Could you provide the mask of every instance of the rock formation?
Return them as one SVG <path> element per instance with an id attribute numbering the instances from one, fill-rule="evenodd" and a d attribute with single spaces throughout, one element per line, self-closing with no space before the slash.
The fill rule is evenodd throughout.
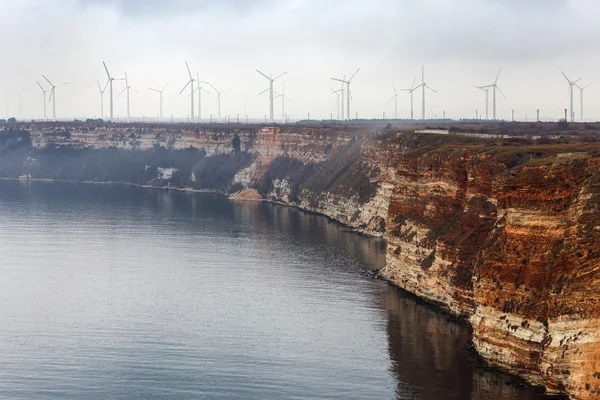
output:
<path id="1" fill-rule="evenodd" d="M 600 145 L 577 140 L 531 141 L 476 136 L 405 133 L 387 130 L 367 134 L 359 128 L 322 127 L 224 127 L 202 128 L 187 126 L 142 125 L 102 126 L 39 124 L 0 134 L 0 177 L 16 178 L 27 173 L 33 178 L 108 181 L 215 191 L 248 200 L 262 199 L 288 204 L 328 216 L 363 233 L 387 238 L 387 264 L 381 275 L 394 284 L 468 321 L 472 325 L 474 347 L 485 362 L 525 378 L 529 383 L 545 386 L 549 393 L 562 393 L 580 399 L 600 399 Z M 236 135 L 241 143 L 239 150 L 231 147 Z"/>

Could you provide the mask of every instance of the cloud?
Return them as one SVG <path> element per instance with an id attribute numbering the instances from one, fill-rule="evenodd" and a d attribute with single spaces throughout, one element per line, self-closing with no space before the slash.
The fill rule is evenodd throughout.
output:
<path id="1" fill-rule="evenodd" d="M 508 99 L 499 101 L 500 114 L 507 118 L 514 107 L 521 116 L 539 108 L 552 117 L 564 109 L 566 85 L 559 71 L 591 81 L 598 79 L 595 65 L 600 63 L 596 44 L 600 39 L 600 5 L 592 0 L 261 0 L 174 0 L 170 1 L 148 0 L 0 0 L 0 12 L 10 16 L 0 27 L 0 34 L 6 38 L 0 63 L 0 102 L 14 114 L 16 106 L 11 94 L 24 91 L 23 106 L 25 116 L 38 116 L 42 109 L 36 82 L 44 73 L 52 80 L 70 82 L 59 93 L 57 107 L 59 115 L 93 116 L 100 112 L 96 81 L 105 79 L 102 61 L 106 61 L 115 77 L 127 70 L 132 84 L 141 92 L 132 96 L 134 115 L 156 115 L 156 99 L 146 88 L 172 82 L 165 94 L 165 113 L 185 118 L 189 111 L 189 98 L 177 94 L 186 81 L 185 61 L 206 80 L 210 81 L 222 90 L 231 89 L 222 99 L 224 113 L 250 115 L 260 118 L 268 107 L 266 98 L 256 96 L 265 86 L 264 79 L 255 72 L 256 68 L 275 74 L 288 70 L 286 92 L 293 101 L 286 109 L 295 117 L 313 116 L 326 117 L 335 112 L 335 96 L 329 96 L 330 77 L 349 75 L 357 68 L 362 68 L 354 83 L 352 108 L 362 116 L 379 116 L 392 111 L 386 102 L 392 95 L 392 81 L 399 87 L 407 87 L 425 63 L 428 82 L 440 93 L 427 96 L 427 114 L 446 112 L 455 117 L 474 114 L 475 109 L 483 109 L 482 94 L 472 89 L 472 85 L 491 83 L 499 67 L 503 68 L 500 84 Z M 216 112 L 215 98 L 207 95 L 205 113 Z M 408 115 L 410 105 L 407 98 L 400 98 L 400 115 Z M 592 87 L 586 92 L 590 118 L 594 104 Z M 122 115 L 124 107 L 123 99 L 115 99 L 115 107 Z"/>
<path id="2" fill-rule="evenodd" d="M 258 9 L 272 6 L 275 2 L 271 0 L 221 0 L 217 1 L 211 0 L 173 0 L 169 1 L 161 0 L 79 0 L 79 5 L 83 7 L 111 7 L 116 9 L 122 14 L 127 17 L 136 18 L 142 18 L 150 16 L 155 17 L 163 17 L 167 16 L 202 12 L 215 9 L 238 13 L 250 12 Z"/>

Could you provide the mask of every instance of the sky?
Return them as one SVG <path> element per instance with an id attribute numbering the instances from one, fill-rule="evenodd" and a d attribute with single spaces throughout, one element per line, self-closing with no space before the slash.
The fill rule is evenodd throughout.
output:
<path id="1" fill-rule="evenodd" d="M 161 88 L 168 82 L 164 95 L 164 118 L 188 119 L 190 112 L 189 90 L 179 94 L 189 78 L 184 63 L 221 92 L 222 117 L 263 119 L 269 111 L 269 93 L 258 96 L 270 83 L 255 70 L 275 75 L 290 71 L 274 83 L 278 93 L 285 82 L 286 103 L 283 111 L 281 99 L 275 99 L 275 117 L 282 120 L 284 112 L 293 120 L 337 117 L 336 98 L 328 87 L 340 87 L 331 77 L 347 78 L 360 68 L 352 83 L 351 116 L 362 118 L 394 117 L 394 85 L 397 91 L 398 118 L 410 117 L 410 97 L 400 89 L 409 88 L 416 77 L 419 84 L 423 65 L 426 83 L 437 92 L 426 91 L 426 117 L 468 118 L 485 112 L 485 93 L 472 86 L 492 84 L 501 67 L 498 85 L 506 99 L 497 93 L 497 118 L 510 119 L 513 108 L 517 120 L 534 120 L 538 108 L 542 119 L 559 119 L 569 105 L 568 84 L 561 72 L 584 85 L 597 81 L 585 90 L 584 120 L 600 120 L 600 2 L 591 0 L 166 0 L 0 0 L 0 13 L 5 17 L 0 28 L 4 53 L 0 60 L 0 115 L 19 116 L 19 103 L 23 119 L 43 117 L 42 92 L 35 81 L 49 88 L 43 74 L 55 84 L 69 83 L 56 88 L 56 114 L 59 119 L 100 118 L 101 110 L 97 80 L 104 86 L 107 78 L 102 64 L 104 60 L 114 77 L 123 77 L 126 70 L 131 88 L 131 114 L 136 118 L 156 119 L 159 112 L 159 95 L 148 88 Z M 202 99 L 202 118 L 218 118 L 215 90 L 208 85 Z M 126 95 L 118 96 L 125 86 L 123 81 L 114 81 L 114 115 L 121 120 L 126 116 Z M 421 90 L 414 92 L 414 117 L 421 118 Z M 580 92 L 574 89 L 575 114 L 580 118 Z M 109 107 L 108 91 L 104 96 L 106 117 Z M 52 117 L 52 103 L 48 102 L 48 117 Z M 490 91 L 489 117 L 492 113 L 492 96 Z"/>

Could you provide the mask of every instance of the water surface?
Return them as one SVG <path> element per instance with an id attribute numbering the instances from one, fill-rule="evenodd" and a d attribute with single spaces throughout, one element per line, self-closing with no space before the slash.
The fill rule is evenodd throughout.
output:
<path id="1" fill-rule="evenodd" d="M 384 242 L 354 235 L 324 218 L 285 207 L 259 203 L 238 203 L 213 195 L 148 190 L 122 186 L 0 181 L 0 399 L 469 399 L 537 399 L 533 391 L 507 385 L 508 377 L 476 369 L 464 347 L 469 338 L 468 330 L 391 287 L 363 276 L 360 271 L 381 267 L 386 259 Z"/>

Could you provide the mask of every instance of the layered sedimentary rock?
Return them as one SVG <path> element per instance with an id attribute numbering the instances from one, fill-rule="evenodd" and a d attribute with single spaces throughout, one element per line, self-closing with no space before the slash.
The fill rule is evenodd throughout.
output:
<path id="1" fill-rule="evenodd" d="M 382 274 L 393 283 L 471 322 L 475 348 L 485 361 L 548 388 L 550 393 L 565 393 L 577 399 L 600 399 L 600 158 L 600 145 L 579 142 L 534 144 L 530 142 L 465 136 L 403 133 L 387 130 L 369 133 L 341 127 L 207 127 L 151 125 L 100 126 L 43 124 L 28 126 L 0 134 L 0 176 L 123 182 L 150 186 L 187 188 L 231 194 L 242 200 L 264 199 L 318 212 L 368 234 L 384 237 L 388 240 L 387 265 Z"/>
<path id="2" fill-rule="evenodd" d="M 396 183 L 390 202 L 387 231 L 388 251 L 386 277 L 400 286 L 455 313 L 468 318 L 473 327 L 473 341 L 478 352 L 487 362 L 524 377 L 532 383 L 546 386 L 549 392 L 564 393 L 580 399 L 600 398 L 600 351 L 598 273 L 600 266 L 600 186 L 600 154 L 595 146 L 574 145 L 522 146 L 484 146 L 463 140 L 451 144 L 449 138 L 435 145 L 407 146 L 399 157 Z M 412 139 L 407 136 L 399 140 L 405 143 Z"/>

